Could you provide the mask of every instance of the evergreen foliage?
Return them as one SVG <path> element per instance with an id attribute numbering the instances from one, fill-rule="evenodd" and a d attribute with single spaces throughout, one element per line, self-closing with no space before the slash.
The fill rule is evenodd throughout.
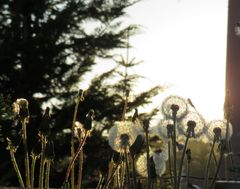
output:
<path id="1" fill-rule="evenodd" d="M 18 98 L 25 98 L 29 101 L 30 120 L 27 127 L 29 146 L 30 151 L 37 142 L 38 129 L 42 118 L 42 104 L 47 103 L 51 105 L 51 136 L 54 140 L 55 146 L 55 157 L 50 184 L 56 187 L 61 186 L 70 155 L 70 134 L 71 122 L 74 109 L 75 98 L 81 84 L 84 80 L 84 76 L 92 70 L 96 64 L 104 64 L 104 60 L 113 59 L 115 49 L 124 48 L 128 46 L 127 36 L 135 34 L 138 28 L 134 25 L 123 26 L 122 19 L 126 14 L 126 10 L 129 6 L 133 6 L 138 0 L 115 1 L 111 0 L 63 0 L 1 0 L 0 5 L 0 77 L 1 105 L 1 126 L 6 130 L 11 128 L 11 123 L 2 119 L 2 115 L 7 115 L 12 102 Z M 77 119 L 82 123 L 89 109 L 94 109 L 94 130 L 86 145 L 91 147 L 86 152 L 86 159 L 92 160 L 97 156 L 102 157 L 101 152 L 106 153 L 106 149 L 110 149 L 102 133 L 110 128 L 116 120 L 120 120 L 123 108 L 126 91 L 131 91 L 139 76 L 126 74 L 128 69 L 139 64 L 134 61 L 127 61 L 123 59 L 114 63 L 116 67 L 93 78 L 88 88 L 85 92 L 85 100 L 80 103 Z M 17 185 L 18 183 L 6 150 L 6 140 L 5 143 L 0 145 L 1 155 L 0 160 L 0 172 L 5 174 L 0 177 L 0 185 Z M 151 98 L 158 93 L 161 87 L 157 86 L 133 97 L 129 102 L 127 112 L 131 112 L 138 107 L 151 102 Z M 86 164 L 86 179 L 96 170 L 102 170 L 101 164 L 94 164 L 90 166 Z M 23 159 L 21 146 L 17 155 L 19 159 Z M 148 116 L 151 117 L 158 109 L 154 109 Z M 109 82 L 112 78 L 114 82 Z M 97 148 L 98 152 L 94 153 Z"/>

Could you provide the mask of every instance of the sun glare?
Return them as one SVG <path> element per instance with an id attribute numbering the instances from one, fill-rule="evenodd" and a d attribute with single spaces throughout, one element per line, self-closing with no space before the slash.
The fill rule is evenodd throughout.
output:
<path id="1" fill-rule="evenodd" d="M 142 25 L 142 33 L 129 39 L 134 48 L 130 54 L 135 57 L 144 61 L 144 63 L 134 70 L 139 74 L 143 75 L 149 80 L 141 82 L 141 86 L 138 86 L 138 90 L 147 89 L 151 86 L 158 84 L 166 84 L 172 86 L 163 93 L 156 99 L 155 103 L 162 103 L 159 101 L 169 94 L 175 94 L 191 99 L 198 111 L 208 120 L 219 118 L 223 118 L 223 110 L 225 82 L 226 49 L 227 31 L 227 0 L 156 0 L 144 0 L 129 9 L 129 19 L 132 23 Z"/>

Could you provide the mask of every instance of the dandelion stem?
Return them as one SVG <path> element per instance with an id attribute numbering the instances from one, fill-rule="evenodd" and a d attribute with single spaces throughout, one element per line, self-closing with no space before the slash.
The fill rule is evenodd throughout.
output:
<path id="1" fill-rule="evenodd" d="M 172 170 L 171 155 L 171 143 L 172 142 L 168 141 L 168 154 L 169 160 L 168 158 L 169 168 L 169 172 L 171 185 L 173 186 L 172 174 Z"/>
<path id="2" fill-rule="evenodd" d="M 78 189 L 81 189 L 82 183 L 82 178 L 83 164 L 83 150 L 81 150 L 79 156 L 79 165 L 78 180 Z"/>
<path id="3" fill-rule="evenodd" d="M 215 174 L 212 180 L 210 187 L 210 189 L 213 189 L 215 182 L 217 178 L 217 176 L 219 172 L 223 157 L 223 151 L 222 153 L 221 151 L 220 156 L 218 163 L 217 168 L 215 172 Z"/>
<path id="4" fill-rule="evenodd" d="M 87 132 L 84 137 L 76 152 L 73 157 L 67 169 L 66 175 L 65 178 L 65 182 L 67 182 L 69 176 L 75 161 L 79 154 L 82 149 L 83 145 L 84 146 L 86 139 L 88 135 L 88 132 Z"/>
<path id="5" fill-rule="evenodd" d="M 50 174 L 51 160 L 47 160 L 46 162 L 46 166 L 45 179 L 45 189 L 49 189 L 49 178 Z"/>
<path id="6" fill-rule="evenodd" d="M 150 189 L 151 185 L 151 180 L 150 165 L 150 160 L 149 145 L 149 140 L 148 133 L 148 129 L 145 129 L 146 143 L 146 147 L 147 161 L 147 189 Z"/>
<path id="7" fill-rule="evenodd" d="M 181 177 L 183 165 L 185 155 L 188 143 L 188 141 L 190 137 L 190 133 L 188 133 L 186 138 L 185 143 L 182 154 L 180 162 L 179 172 L 178 173 L 177 188 L 179 189 L 180 187 Z"/>
<path id="8" fill-rule="evenodd" d="M 110 176 L 108 177 L 106 182 L 104 186 L 103 185 L 103 189 L 109 188 L 108 187 L 108 186 L 112 180 L 113 178 L 113 177 L 118 169 L 119 164 L 117 164 L 117 165 L 113 171 L 112 172 Z"/>
<path id="9" fill-rule="evenodd" d="M 30 175 L 29 160 L 28 152 L 27 137 L 26 124 L 26 120 L 25 118 L 22 122 L 23 137 L 24 153 L 25 158 L 24 159 L 25 164 L 25 168 L 26 184 L 27 188 L 31 188 L 30 181 Z"/>
<path id="10" fill-rule="evenodd" d="M 73 160 L 75 152 L 74 145 L 74 127 L 76 120 L 78 109 L 80 101 L 80 98 L 78 98 L 75 106 L 73 117 L 72 125 L 72 129 L 71 144 L 71 156 Z M 74 171 L 75 167 L 73 167 L 75 166 L 71 167 L 71 189 L 74 189 L 75 184 L 74 177 L 75 177 L 74 175 Z"/>
<path id="11" fill-rule="evenodd" d="M 100 173 L 99 179 L 96 189 L 100 189 L 104 178 L 102 174 Z"/>
<path id="12" fill-rule="evenodd" d="M 121 163 L 120 172 L 120 189 L 123 189 L 124 187 L 125 178 L 124 180 L 125 171 L 125 166 L 124 162 Z"/>
<path id="13" fill-rule="evenodd" d="M 136 171 L 135 162 L 135 158 L 132 154 L 131 158 L 132 160 L 132 164 L 133 178 L 133 189 L 136 189 L 137 185 Z"/>
<path id="14" fill-rule="evenodd" d="M 13 164 L 15 171 L 17 174 L 18 180 L 21 188 L 25 188 L 24 184 L 20 171 L 17 163 L 15 157 L 14 152 L 15 154 L 14 149 L 10 148 L 10 152 L 11 160 Z"/>
<path id="15" fill-rule="evenodd" d="M 130 176 L 129 169 L 128 156 L 127 151 L 125 146 L 124 150 L 125 162 L 126 166 L 126 170 L 127 184 L 127 188 L 130 189 L 131 189 L 130 184 L 131 186 L 130 181 Z"/>
<path id="16" fill-rule="evenodd" d="M 210 167 L 210 163 L 212 156 L 214 152 L 214 147 L 216 142 L 216 138 L 214 136 L 213 144 L 212 144 L 208 160 L 205 172 L 204 186 L 203 189 L 207 189 L 208 185 L 209 171 Z"/>
<path id="17" fill-rule="evenodd" d="M 34 179 L 35 169 L 35 165 L 37 157 L 36 155 L 32 154 L 32 158 L 31 169 L 31 187 L 34 188 Z"/>
<path id="18" fill-rule="evenodd" d="M 173 164 L 174 174 L 174 187 L 172 188 L 176 189 L 177 187 L 177 164 L 176 160 L 177 162 L 176 153 L 176 114 L 174 114 L 173 117 L 173 125 L 174 127 L 173 132 L 173 136 L 172 140 L 173 138 L 172 144 L 173 142 L 173 162 L 174 166 Z"/>
<path id="19" fill-rule="evenodd" d="M 187 189 L 189 188 L 189 182 L 190 168 L 190 161 L 188 161 L 187 164 Z"/>
<path id="20" fill-rule="evenodd" d="M 42 135 L 41 136 L 42 141 L 41 139 L 42 146 L 41 155 L 40 167 L 39 178 L 39 188 L 41 189 L 43 188 L 44 172 L 45 156 L 46 141 L 46 137 Z"/>

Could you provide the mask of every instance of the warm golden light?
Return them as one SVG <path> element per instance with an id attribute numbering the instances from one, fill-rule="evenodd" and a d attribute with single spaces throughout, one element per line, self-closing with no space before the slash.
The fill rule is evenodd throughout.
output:
<path id="1" fill-rule="evenodd" d="M 166 91 L 154 102 L 160 104 L 162 99 L 170 94 L 175 94 L 191 99 L 198 111 L 208 120 L 219 118 L 223 118 L 223 110 L 225 82 L 226 49 L 227 31 L 227 0 L 156 0 L 144 0 L 129 9 L 130 22 L 142 25 L 142 33 L 130 39 L 130 42 L 134 47 L 130 54 L 145 62 L 134 70 L 137 74 L 146 76 L 148 80 L 142 83 L 138 90 L 147 89 L 151 86 L 158 84 L 166 84 L 172 86 Z"/>

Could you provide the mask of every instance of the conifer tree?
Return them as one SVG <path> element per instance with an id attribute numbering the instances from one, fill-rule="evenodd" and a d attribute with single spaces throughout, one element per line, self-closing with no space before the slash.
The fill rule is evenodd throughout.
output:
<path id="1" fill-rule="evenodd" d="M 54 187 L 61 186 L 67 163 L 66 159 L 70 156 L 70 133 L 65 131 L 71 128 L 71 124 L 74 107 L 74 100 L 86 73 L 90 73 L 96 64 L 104 64 L 104 60 L 113 58 L 114 49 L 125 48 L 128 43 L 126 36 L 135 34 L 136 26 L 132 25 L 124 26 L 122 22 L 128 7 L 133 5 L 139 0 L 126 0 L 122 1 L 104 0 L 41 0 L 37 1 L 31 0 L 1 0 L 0 5 L 0 90 L 4 99 L 10 94 L 12 103 L 17 98 L 26 98 L 29 102 L 30 120 L 27 130 L 32 134 L 28 137 L 30 150 L 35 143 L 42 112 L 42 104 L 47 103 L 51 105 L 52 119 L 52 136 L 56 144 L 55 150 L 56 157 L 51 182 Z M 119 66 L 128 67 L 136 66 L 135 62 L 130 62 L 119 61 L 117 67 L 93 79 L 85 95 L 85 99 L 80 105 L 77 117 L 82 122 L 89 109 L 94 109 L 95 113 L 94 121 L 95 127 L 92 138 L 86 146 L 99 145 L 103 150 L 107 145 L 106 141 L 102 136 L 103 131 L 108 130 L 116 120 L 120 119 L 123 108 L 124 91 L 131 90 L 133 81 L 139 77 L 135 75 L 126 75 L 126 72 L 119 72 Z M 0 157 L 0 173 L 7 173 L 1 176 L 0 185 L 17 184 L 10 162 L 4 145 L 0 145 L 0 150 L 5 154 Z M 151 97 L 157 94 L 160 88 L 157 86 L 141 94 L 137 95 L 129 103 L 127 112 L 131 112 L 135 108 L 149 102 Z M 124 77 L 120 80 L 113 83 L 108 83 L 109 79 L 116 78 L 117 73 Z M 90 159 L 94 156 L 90 147 L 86 157 Z M 9 127 L 8 122 L 3 122 L 2 127 Z M 92 166 L 86 173 L 92 173 Z M 101 154 L 100 150 L 97 155 Z"/>

